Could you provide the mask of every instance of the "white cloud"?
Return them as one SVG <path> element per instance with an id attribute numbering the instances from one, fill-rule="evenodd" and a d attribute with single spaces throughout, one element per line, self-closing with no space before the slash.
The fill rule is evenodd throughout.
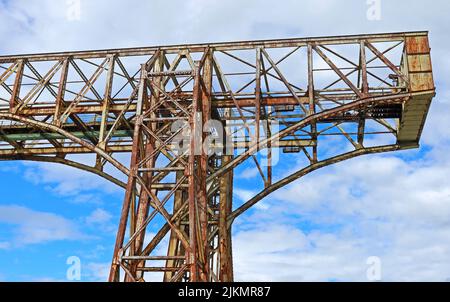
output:
<path id="1" fill-rule="evenodd" d="M 109 272 L 111 263 L 109 262 L 102 263 L 96 262 L 91 262 L 84 265 L 82 265 L 82 281 L 105 282 L 108 280 Z"/>
<path id="2" fill-rule="evenodd" d="M 3 250 L 1 249 L 5 250 L 10 248 L 11 246 L 10 242 L 3 241 L 1 242 L 0 243 L 0 250 Z"/>
<path id="3" fill-rule="evenodd" d="M 298 213 L 325 207 L 339 215 L 360 214 L 371 220 L 383 215 L 392 218 L 414 218 L 445 222 L 450 211 L 450 187 L 446 178 L 450 170 L 450 161 L 433 159 L 427 162 L 426 158 L 415 162 L 406 161 L 394 156 L 381 155 L 383 156 L 368 156 L 345 162 L 307 176 L 295 184 L 282 189 L 274 194 L 274 198 L 289 202 L 295 206 Z"/>
<path id="4" fill-rule="evenodd" d="M 243 172 L 237 173 L 235 177 L 238 179 L 249 179 L 253 178 L 258 175 L 259 175 L 259 172 L 257 168 L 255 167 L 253 168 L 247 168 L 242 171 Z"/>
<path id="5" fill-rule="evenodd" d="M 367 156 L 351 160 L 314 173 L 281 190 L 264 200 L 270 207 L 270 211 L 259 210 L 239 221 L 234 243 L 237 280 L 312 281 L 342 280 L 347 281 L 366 281 L 366 257 L 377 256 L 382 259 L 383 281 L 446 281 L 450 275 L 450 266 L 447 261 L 450 250 L 450 185 L 448 178 L 450 167 L 450 156 L 439 148 L 435 148 L 426 155 L 416 161 L 406 160 L 394 155 Z M 308 242 L 301 248 L 291 245 L 297 240 L 304 241 Z M 273 253 L 274 245 L 278 247 L 278 251 Z M 268 231 L 266 224 L 273 226 Z"/>
<path id="6" fill-rule="evenodd" d="M 76 240 L 86 238 L 79 230 L 74 222 L 63 217 L 52 213 L 35 211 L 28 208 L 15 205 L 0 205 L 0 223 L 14 225 L 13 234 L 14 237 L 11 244 L 15 246 L 21 246 L 61 240 Z"/>
<path id="7" fill-rule="evenodd" d="M 333 236 L 319 233 L 306 235 L 298 229 L 291 226 L 271 224 L 264 228 L 257 228 L 237 233 L 234 240 L 233 247 L 235 263 L 235 275 L 236 281 L 324 281 L 348 278 L 350 276 L 355 277 L 359 274 L 364 275 L 365 257 L 350 244 Z"/>
<path id="8" fill-rule="evenodd" d="M 102 209 L 96 209 L 87 217 L 86 218 L 86 222 L 89 224 L 100 224 L 108 222 L 111 220 L 112 216 L 110 213 Z"/>
<path id="9" fill-rule="evenodd" d="M 94 248 L 87 251 L 85 250 L 76 252 L 75 254 L 83 255 L 83 259 L 103 259 L 105 256 L 105 254 L 109 255 L 110 253 L 110 249 L 101 244 L 97 244 Z"/>
<path id="10" fill-rule="evenodd" d="M 89 215 L 84 219 L 87 225 L 93 227 L 99 228 L 101 230 L 108 233 L 112 233 L 115 231 L 116 227 L 112 222 L 112 218 L 113 218 L 112 214 L 107 211 L 99 208 L 95 210 Z"/>
<path id="11" fill-rule="evenodd" d="M 447 254 L 450 250 L 450 246 L 439 241 L 447 239 L 450 233 L 447 229 L 443 232 L 432 230 L 412 228 L 394 223 L 379 223 L 370 225 L 376 228 L 374 233 L 344 231 L 333 233 L 329 233 L 322 231 L 315 231 L 305 235 L 298 229 L 291 226 L 278 225 L 275 229 L 253 228 L 249 230 L 237 233 L 233 245 L 236 281 L 367 281 L 366 272 L 369 267 L 366 263 L 367 257 L 376 256 L 382 260 L 382 281 L 446 281 L 450 275 L 450 267 Z"/>
<path id="12" fill-rule="evenodd" d="M 255 195 L 256 191 L 249 190 L 238 188 L 234 188 L 233 191 L 234 195 L 238 197 L 242 202 L 246 202 L 247 201 Z"/>
<path id="13" fill-rule="evenodd" d="M 84 171 L 60 164 L 48 163 L 25 163 L 25 171 L 24 175 L 27 180 L 37 185 L 43 184 L 46 185 L 49 190 L 58 195 L 75 197 L 75 202 L 87 202 L 87 198 L 92 203 L 100 203 L 99 198 L 90 194 L 81 194 L 90 192 L 93 190 L 97 190 L 108 193 L 122 192 L 122 189 L 104 179 L 97 175 Z"/>

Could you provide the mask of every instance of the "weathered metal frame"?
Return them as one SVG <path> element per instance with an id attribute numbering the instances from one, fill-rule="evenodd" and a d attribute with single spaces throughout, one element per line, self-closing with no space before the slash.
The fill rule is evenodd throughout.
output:
<path id="1" fill-rule="evenodd" d="M 184 45 L 10 56 L 0 56 L 0 120 L 0 160 L 31 160 L 64 164 L 94 173 L 124 188 L 125 192 L 109 280 L 144 281 L 150 274 L 159 273 L 163 281 L 233 281 L 231 226 L 236 218 L 272 192 L 318 169 L 361 155 L 402 150 L 417 147 L 434 90 L 427 32 L 403 33 Z M 262 191 L 238 208 L 233 209 L 233 172 L 244 165 L 253 165 L 257 172 L 256 182 L 260 181 Z M 222 152 L 211 155 L 200 149 L 193 133 L 199 133 L 204 141 L 208 133 L 202 131 L 211 118 L 222 122 L 226 139 L 214 147 Z M 294 173 L 280 177 L 279 166 L 273 164 L 278 150 L 298 152 L 304 156 L 304 166 Z M 190 128 L 190 148 L 180 153 L 174 150 L 177 135 Z M 74 153 L 91 153 L 97 155 L 94 167 L 65 158 Z M 390 136 L 394 144 L 386 146 L 367 146 L 368 137 Z M 327 154 L 328 139 L 335 137 L 349 148 Z M 127 184 L 103 171 L 106 164 L 113 166 L 128 178 Z M 124 166 L 112 156 L 121 152 L 131 153 L 130 169 Z M 298 80 L 296 63 L 304 65 L 303 84 Z M 172 132 L 173 123 L 186 121 L 184 128 Z M 143 244 L 149 229 L 154 229 L 155 235 Z M 223 154 L 227 147 L 232 149 L 234 154 Z M 403 50 L 395 56 L 393 52 L 403 46 Z M 279 130 L 273 129 L 275 122 L 280 125 Z M 158 254 L 162 248 L 166 249 L 165 255 Z"/>

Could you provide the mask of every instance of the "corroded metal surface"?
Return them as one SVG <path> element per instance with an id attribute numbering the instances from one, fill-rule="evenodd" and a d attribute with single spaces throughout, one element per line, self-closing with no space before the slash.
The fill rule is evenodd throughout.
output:
<path id="1" fill-rule="evenodd" d="M 427 32 L 400 33 L 202 44 L 6 56 L 0 56 L 0 160 L 30 160 L 61 163 L 97 174 L 126 189 L 111 267 L 110 281 L 134 281 L 155 280 L 154 275 L 164 281 L 233 281 L 231 226 L 234 220 L 269 194 L 313 171 L 361 155 L 417 148 L 431 102 L 435 92 Z M 234 170 L 253 165 L 255 187 L 262 191 L 237 207 L 232 205 Z M 86 153 L 97 157 L 91 165 L 71 159 L 71 154 Z M 115 157 L 119 153 L 130 153 L 130 164 L 126 166 Z M 109 166 L 123 175 L 108 174 Z"/>

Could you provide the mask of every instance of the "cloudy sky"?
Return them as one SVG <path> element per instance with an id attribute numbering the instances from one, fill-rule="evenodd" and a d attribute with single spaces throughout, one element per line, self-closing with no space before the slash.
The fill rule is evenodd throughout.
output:
<path id="1" fill-rule="evenodd" d="M 424 6 L 424 0 L 381 0 L 381 20 L 369 20 L 366 13 L 370 7 L 365 0 L 308 0 L 248 1 L 184 0 L 159 1 L 80 0 L 81 11 L 79 17 L 70 10 L 73 1 L 47 0 L 0 0 L 0 54 L 27 53 L 221 41 L 245 40 L 423 30 L 429 30 L 437 92 L 423 136 L 421 149 L 359 158 L 318 171 L 266 198 L 262 204 L 237 220 L 234 230 L 235 279 L 241 281 L 367 281 L 368 258 L 375 256 L 381 260 L 382 281 L 449 281 L 450 274 L 450 155 L 447 150 L 450 146 L 450 87 L 446 82 L 450 75 L 449 39 L 450 25 L 448 18 L 450 2 L 443 0 L 430 1 Z M 47 164 L 1 162 L 0 169 L 2 194 L 0 198 L 0 280 L 65 280 L 68 256 L 79 256 L 82 264 L 82 281 L 104 280 L 108 269 L 123 192 L 95 176 L 66 167 Z M 236 183 L 235 201 L 238 205 L 253 193 L 250 184 L 253 171 L 246 171 Z"/>

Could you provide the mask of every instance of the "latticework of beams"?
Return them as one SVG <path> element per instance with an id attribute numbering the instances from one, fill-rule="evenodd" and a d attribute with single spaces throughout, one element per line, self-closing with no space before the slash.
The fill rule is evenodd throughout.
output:
<path id="1" fill-rule="evenodd" d="M 31 160 L 64 164 L 94 173 L 124 188 L 125 192 L 109 281 L 143 281 L 147 280 L 180 281 L 234 281 L 231 227 L 234 220 L 272 192 L 318 169 L 362 155 L 401 150 L 418 147 L 430 104 L 435 94 L 427 32 L 403 33 L 222 43 L 9 56 L 0 56 L 0 160 Z M 239 179 L 241 171 L 253 168 L 254 187 L 262 190 L 239 207 L 233 206 L 233 180 Z M 93 154 L 91 164 L 77 161 L 72 154 Z M 117 153 L 130 153 L 129 168 L 117 159 Z M 113 167 L 119 174 L 108 173 Z"/>

